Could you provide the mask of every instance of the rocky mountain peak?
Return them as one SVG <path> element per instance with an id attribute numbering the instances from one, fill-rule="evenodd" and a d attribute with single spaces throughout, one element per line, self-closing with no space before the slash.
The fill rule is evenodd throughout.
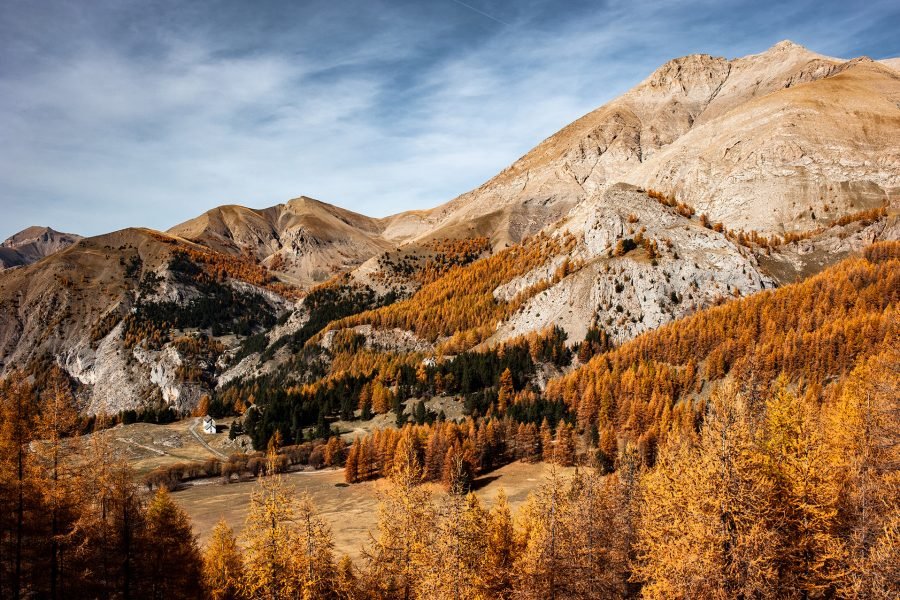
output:
<path id="1" fill-rule="evenodd" d="M 729 61 L 723 57 L 716 57 L 706 54 L 694 54 L 670 60 L 659 68 L 642 84 L 634 91 L 646 93 L 646 88 L 650 88 L 653 93 L 665 92 L 679 94 L 692 98 L 700 96 L 706 98 L 718 88 L 727 77 L 730 70 Z"/>
<path id="2" fill-rule="evenodd" d="M 59 232 L 49 227 L 43 226 L 31 226 L 7 238 L 0 246 L 0 269 L 28 265 L 65 248 L 82 239 L 80 235 Z"/>
<path id="3" fill-rule="evenodd" d="M 57 241 L 70 240 L 69 244 L 82 238 L 78 235 L 59 232 L 47 226 L 39 226 L 35 225 L 27 228 L 7 238 L 1 245 L 8 248 L 19 248 L 28 244 L 39 243 L 51 243 Z"/>
<path id="4" fill-rule="evenodd" d="M 802 52 L 810 52 L 807 48 L 790 40 L 785 39 L 771 46 L 765 53 L 769 53 Z"/>

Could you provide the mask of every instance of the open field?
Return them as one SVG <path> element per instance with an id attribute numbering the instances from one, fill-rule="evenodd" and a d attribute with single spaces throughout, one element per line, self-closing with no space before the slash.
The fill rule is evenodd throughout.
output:
<path id="1" fill-rule="evenodd" d="M 377 515 L 377 502 L 376 491 L 382 482 L 367 482 L 346 486 L 342 470 L 329 469 L 320 471 L 294 472 L 284 476 L 298 492 L 305 491 L 309 493 L 321 514 L 328 520 L 332 527 L 337 555 L 349 554 L 354 560 L 360 560 L 362 545 L 367 542 L 370 529 L 374 531 Z M 200 484 L 190 486 L 173 494 L 173 498 L 187 511 L 193 521 L 195 533 L 199 535 L 201 545 L 205 543 L 215 523 L 223 516 L 239 536 L 242 531 L 250 494 L 256 482 L 252 481 L 225 485 L 214 479 Z M 503 467 L 476 480 L 477 494 L 487 506 L 491 506 L 498 490 L 502 487 L 507 493 L 510 504 L 514 510 L 524 502 L 529 492 L 535 488 L 549 472 L 550 466 L 542 463 L 532 464 L 517 462 Z M 434 485 L 435 494 L 443 494 L 442 488 Z M 573 469 L 559 469 L 566 474 Z"/>
<path id="2" fill-rule="evenodd" d="M 201 462 L 243 450 L 228 439 L 227 430 L 211 435 L 203 434 L 196 418 L 189 418 L 171 424 L 159 425 L 140 423 L 123 425 L 94 434 L 104 436 L 116 457 L 126 459 L 139 478 L 158 467 L 193 461 Z M 316 506 L 332 526 L 337 555 L 348 554 L 356 561 L 360 558 L 363 544 L 367 542 L 369 533 L 375 527 L 377 515 L 377 490 L 382 482 L 367 482 L 346 486 L 342 469 L 328 469 L 317 471 L 301 471 L 285 474 L 286 479 L 299 492 L 308 491 Z M 250 496 L 256 481 L 247 481 L 225 485 L 218 478 L 195 481 L 173 494 L 173 498 L 189 513 L 201 543 L 205 543 L 215 523 L 223 516 L 239 535 L 243 528 Z M 476 492 L 487 507 L 492 504 L 498 490 L 502 487 L 506 492 L 513 510 L 517 508 L 549 472 L 549 465 L 516 462 L 484 475 L 475 482 Z M 373 422 L 340 423 L 346 441 L 368 431 Z M 439 485 L 431 485 L 436 495 L 445 493 Z M 390 426 L 393 419 L 382 416 L 383 426 Z M 231 419 L 222 419 L 217 424 L 229 426 Z"/>
<path id="3" fill-rule="evenodd" d="M 214 435 L 203 434 L 198 418 L 191 417 L 173 423 L 162 425 L 139 423 L 121 425 L 92 434 L 102 436 L 109 445 L 112 453 L 117 458 L 124 458 L 135 471 L 136 475 L 141 476 L 158 467 L 188 462 L 204 462 L 212 458 L 222 459 L 235 452 L 244 452 L 240 447 L 229 439 L 226 427 L 230 425 L 231 419 L 224 419 L 217 421 L 220 431 Z"/>

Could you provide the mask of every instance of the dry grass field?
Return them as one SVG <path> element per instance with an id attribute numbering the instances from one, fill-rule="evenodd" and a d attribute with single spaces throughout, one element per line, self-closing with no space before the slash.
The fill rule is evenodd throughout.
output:
<path id="1" fill-rule="evenodd" d="M 290 473 L 284 476 L 298 491 L 309 493 L 318 509 L 331 524 L 337 556 L 347 554 L 355 560 L 359 560 L 362 548 L 369 538 L 369 532 L 374 530 L 377 516 L 377 492 L 380 482 L 368 482 L 351 485 L 344 484 L 343 470 L 329 470 Z M 252 481 L 224 485 L 215 480 L 206 480 L 173 493 L 173 498 L 187 511 L 193 522 L 195 531 L 203 545 L 215 524 L 223 516 L 240 536 L 243 527 L 250 495 L 255 485 Z M 499 488 L 504 489 L 514 510 L 524 502 L 529 492 L 537 486 L 549 472 L 551 466 L 544 464 L 528 464 L 517 462 L 501 468 L 476 480 L 477 493 L 486 506 L 491 506 Z M 436 494 L 444 494 L 440 486 L 432 486 Z M 566 474 L 573 469 L 559 469 Z"/>
<path id="2" fill-rule="evenodd" d="M 103 435 L 115 456 L 127 460 L 139 478 L 158 467 L 188 462 L 201 462 L 242 450 L 228 440 L 227 430 L 211 435 L 204 435 L 193 417 L 169 424 L 159 425 L 140 423 L 119 426 L 93 435 Z M 299 471 L 284 475 L 297 491 L 309 493 L 318 509 L 331 524 L 337 555 L 348 554 L 355 560 L 360 559 L 362 547 L 369 539 L 369 532 L 374 530 L 377 516 L 377 492 L 380 482 L 367 482 L 346 486 L 343 470 L 327 469 L 318 471 Z M 197 480 L 174 493 L 173 497 L 189 514 L 194 524 L 194 530 L 203 545 L 217 520 L 224 517 L 239 535 L 242 531 L 250 496 L 256 481 L 247 481 L 225 485 L 217 478 Z M 498 491 L 502 486 L 515 510 L 550 471 L 549 465 L 516 462 L 484 475 L 475 481 L 476 491 L 486 506 L 491 506 Z M 346 440 L 367 432 L 373 422 L 350 422 L 340 424 Z M 440 486 L 431 485 L 436 496 L 444 493 Z M 217 423 L 228 426 L 230 418 Z M 572 469 L 559 469 L 567 474 Z"/>
<path id="3" fill-rule="evenodd" d="M 102 436 L 109 446 L 114 457 L 124 458 L 140 477 L 158 467 L 190 462 L 204 462 L 212 458 L 222 459 L 234 452 L 244 451 L 228 438 L 228 431 L 223 428 L 230 424 L 231 419 L 219 420 L 220 432 L 214 435 L 203 434 L 199 420 L 194 417 L 163 425 L 140 423 L 121 425 L 92 434 Z M 82 441 L 88 444 L 90 436 L 86 436 Z"/>

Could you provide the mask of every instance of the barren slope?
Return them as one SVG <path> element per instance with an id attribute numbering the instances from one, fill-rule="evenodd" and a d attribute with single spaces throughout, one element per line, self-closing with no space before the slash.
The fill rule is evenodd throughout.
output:
<path id="1" fill-rule="evenodd" d="M 897 202 L 900 197 L 900 123 L 900 74 L 865 58 L 842 65 L 839 72 L 829 77 L 780 90 L 752 100 L 692 130 L 629 173 L 626 180 L 637 185 L 671 191 L 717 221 L 721 221 L 733 228 L 773 232 L 809 230 L 851 212 Z"/>
<path id="2" fill-rule="evenodd" d="M 229 253 L 248 253 L 280 275 L 288 282 L 305 287 L 324 281 L 334 274 L 356 267 L 367 259 L 392 247 L 391 242 L 383 236 L 387 226 L 392 223 L 399 224 L 401 215 L 390 220 L 374 219 L 305 197 L 301 197 L 267 209 L 257 210 L 234 205 L 218 207 L 194 219 L 171 228 L 169 233 L 204 245 L 217 251 Z"/>
<path id="3" fill-rule="evenodd" d="M 781 42 L 763 53 L 732 60 L 706 55 L 693 55 L 669 61 L 632 90 L 562 129 L 482 186 L 430 211 L 426 218 L 432 227 L 422 237 L 488 235 L 497 246 L 512 243 L 564 217 L 572 207 L 616 182 L 651 183 L 722 218 L 741 216 L 740 222 L 771 234 L 784 228 L 813 229 L 819 223 L 810 218 L 797 220 L 795 207 L 821 203 L 821 192 L 832 187 L 828 200 L 832 215 L 839 216 L 876 202 L 897 199 L 897 167 L 890 139 L 898 139 L 900 111 L 895 101 L 896 81 L 890 69 L 821 56 L 790 42 Z M 745 147 L 772 147 L 767 154 L 749 153 L 735 165 L 735 153 L 722 144 L 729 139 L 740 139 Z M 786 171 L 771 155 L 804 165 L 804 161 L 829 168 Z M 774 128 L 791 131 L 791 147 L 771 141 Z M 822 80 L 830 83 L 786 95 L 786 89 Z M 820 135 L 813 125 L 821 115 L 829 130 Z M 777 111 L 788 107 L 792 113 L 780 116 Z M 690 143 L 678 141 L 691 132 Z M 842 157 L 849 148 L 853 152 L 845 162 Z M 805 124 L 795 123 L 802 113 Z M 750 186 L 759 186 L 755 196 Z"/>

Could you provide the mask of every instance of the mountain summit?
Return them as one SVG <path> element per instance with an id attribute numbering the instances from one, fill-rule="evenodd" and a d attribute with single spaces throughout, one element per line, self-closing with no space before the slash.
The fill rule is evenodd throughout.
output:
<path id="1" fill-rule="evenodd" d="M 49 227 L 31 226 L 13 235 L 0 244 L 0 269 L 28 265 L 75 243 L 82 238 L 78 235 L 58 232 Z"/>
<path id="2" fill-rule="evenodd" d="M 729 226 L 767 234 L 803 231 L 818 228 L 824 219 L 836 219 L 848 213 L 896 201 L 900 192 L 900 148 L 890 140 L 900 139 L 900 73 L 867 59 L 841 60 L 820 55 L 786 40 L 761 53 L 731 60 L 699 53 L 669 61 L 630 91 L 558 131 L 487 183 L 429 212 L 427 237 L 474 232 L 487 235 L 497 244 L 513 243 L 564 216 L 573 206 L 619 181 L 670 193 Z"/>

